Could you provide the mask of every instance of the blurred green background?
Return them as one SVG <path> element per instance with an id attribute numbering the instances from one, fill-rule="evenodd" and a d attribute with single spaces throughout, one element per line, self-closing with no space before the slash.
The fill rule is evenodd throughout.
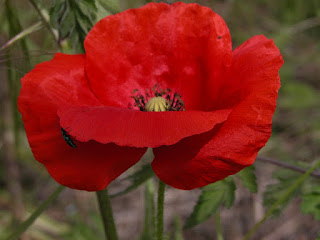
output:
<path id="1" fill-rule="evenodd" d="M 79 15 L 79 11 L 74 13 L 73 24 L 69 26 L 55 19 L 55 6 L 66 1 L 36 1 L 0 0 L 0 162 L 0 239 L 9 233 L 24 218 L 54 191 L 57 185 L 49 176 L 43 166 L 34 160 L 26 139 L 21 118 L 16 106 L 16 101 L 20 87 L 20 78 L 38 63 L 52 58 L 54 53 L 62 50 L 69 53 L 79 53 L 83 50 L 79 41 L 83 40 L 87 30 L 99 19 L 118 10 L 116 5 L 109 5 L 113 0 L 98 0 L 96 8 L 89 9 L 87 17 Z M 195 2 L 201 5 L 210 7 L 225 19 L 231 33 L 234 48 L 253 36 L 261 34 L 274 39 L 282 54 L 285 62 L 280 72 L 282 85 L 278 100 L 278 106 L 274 117 L 273 134 L 266 147 L 261 150 L 260 155 L 269 157 L 307 169 L 315 159 L 320 157 L 320 14 L 320 0 L 200 0 L 187 2 Z M 66 189 L 58 199 L 36 222 L 21 239 L 78 239 L 103 239 L 103 232 L 96 206 L 94 194 Z M 258 194 L 251 194 L 246 190 L 238 188 L 235 206 L 230 210 L 223 210 L 221 215 L 226 239 L 240 239 L 263 214 L 263 200 L 267 206 L 297 177 L 297 173 L 285 172 L 272 164 L 257 161 L 256 167 L 259 189 Z M 265 224 L 255 235 L 254 239 L 315 239 L 320 229 L 320 225 L 312 215 L 302 215 L 299 205 L 301 201 L 300 196 L 314 186 L 310 183 L 301 188 L 294 199 L 281 215 Z M 131 239 L 135 235 L 137 240 L 143 224 L 143 196 L 141 187 L 128 195 L 114 200 L 114 209 L 121 239 Z M 179 222 L 183 222 L 191 211 L 198 195 L 198 190 L 188 192 L 170 189 L 167 193 L 167 221 L 166 230 L 172 239 L 182 239 Z M 185 239 L 214 239 L 215 233 L 213 225 L 215 219 L 209 219 L 205 224 L 183 232 Z M 120 0 L 120 11 L 141 6 L 151 1 Z M 18 34 L 28 30 L 32 32 L 9 46 L 1 49 L 7 42 Z M 110 188 L 115 192 L 123 186 L 121 179 L 114 182 Z M 39 13 L 50 22 L 52 33 L 43 23 Z M 70 1 L 77 9 L 81 1 Z M 267 185 L 280 183 L 274 189 L 267 188 Z M 306 214 L 314 210 L 303 210 Z M 32 3 L 37 3 L 38 9 L 34 7 Z M 320 210 L 320 199 L 319 205 L 314 208 Z M 51 11 L 51 20 L 48 19 Z"/>

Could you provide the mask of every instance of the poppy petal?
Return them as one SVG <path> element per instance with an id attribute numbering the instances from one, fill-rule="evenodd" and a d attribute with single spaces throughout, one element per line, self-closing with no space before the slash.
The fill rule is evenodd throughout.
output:
<path id="1" fill-rule="evenodd" d="M 73 140 L 77 148 L 73 148 L 68 145 L 63 137 L 57 114 L 58 107 L 66 105 L 90 105 L 97 106 L 101 105 L 94 95 L 91 91 L 84 71 L 85 55 L 74 55 L 56 54 L 52 60 L 38 65 L 21 80 L 22 86 L 18 100 L 18 107 L 21 112 L 30 146 L 35 157 L 38 161 L 44 164 L 51 175 L 56 181 L 66 186 L 73 188 L 91 191 L 95 191 L 104 189 L 108 183 L 134 164 L 140 159 L 146 150 L 139 148 L 120 147 L 113 144 L 104 145 L 93 141 L 86 143 L 81 143 Z"/>
<path id="2" fill-rule="evenodd" d="M 57 53 L 52 60 L 36 65 L 36 67 L 22 78 L 21 83 L 22 87 L 19 98 L 20 103 L 19 103 L 18 107 L 22 106 L 27 107 L 29 103 L 36 104 L 37 108 L 33 106 L 34 110 L 44 111 L 47 107 L 52 108 L 66 104 L 79 105 L 101 105 L 101 104 L 90 89 L 84 70 L 85 54 L 79 55 L 70 55 Z"/>
<path id="3" fill-rule="evenodd" d="M 211 130 L 216 124 L 224 122 L 227 118 L 231 110 L 229 109 L 223 110 L 219 110 L 212 112 L 188 111 L 147 112 L 135 111 L 136 110 L 103 106 L 94 107 L 86 106 L 67 106 L 58 110 L 61 126 L 70 130 L 69 134 L 79 141 L 84 142 L 92 140 L 102 143 L 108 143 L 112 142 L 122 146 L 147 147 L 157 147 L 163 145 L 168 145 L 175 144 L 183 138 Z"/>
<path id="4" fill-rule="evenodd" d="M 200 6 L 196 4 L 187 4 L 180 2 L 171 5 L 163 3 L 150 3 L 138 9 L 131 9 L 116 15 L 109 16 L 98 22 L 88 34 L 85 40 L 85 47 L 87 56 L 86 69 L 92 89 L 104 105 L 127 108 L 128 103 L 133 103 L 131 96 L 134 89 L 142 91 L 149 89 L 158 84 L 164 89 L 169 88 L 181 94 L 187 110 L 202 110 L 206 111 L 207 99 L 211 94 L 216 94 L 221 76 L 224 72 L 226 67 L 231 64 L 232 53 L 230 32 L 223 19 L 209 8 Z"/>
<path id="5" fill-rule="evenodd" d="M 78 190 L 97 191 L 105 189 L 109 183 L 115 179 L 128 169 L 138 162 L 146 151 L 146 149 L 141 148 L 121 147 L 112 143 L 108 144 L 103 144 L 93 141 L 84 143 L 75 141 L 73 142 L 77 145 L 76 149 L 68 146 L 65 142 L 61 141 L 61 135 L 47 143 L 47 147 L 41 147 L 37 153 L 41 157 L 46 159 L 45 166 L 52 177 L 61 184 Z"/>
<path id="6" fill-rule="evenodd" d="M 278 90 L 280 86 L 279 76 L 278 72 L 283 63 L 282 57 L 273 42 L 263 36 L 257 36 L 250 39 L 235 50 L 233 54 L 233 64 L 228 73 L 226 74 L 229 80 L 228 84 L 230 93 L 225 89 L 225 100 L 220 102 L 222 108 L 228 105 L 235 105 L 227 120 L 222 124 L 217 126 L 209 132 L 187 138 L 182 140 L 173 146 L 164 146 L 154 149 L 155 158 L 152 164 L 153 169 L 159 178 L 166 183 L 176 188 L 185 189 L 191 189 L 204 186 L 210 183 L 223 179 L 229 175 L 234 174 L 243 168 L 253 163 L 259 150 L 265 145 L 271 134 L 271 130 L 272 116 L 275 109 Z M 240 101 L 235 104 L 235 100 Z"/>

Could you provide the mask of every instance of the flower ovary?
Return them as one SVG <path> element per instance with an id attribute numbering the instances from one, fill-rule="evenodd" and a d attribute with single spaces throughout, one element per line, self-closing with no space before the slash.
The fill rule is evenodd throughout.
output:
<path id="1" fill-rule="evenodd" d="M 149 112 L 151 111 L 156 112 L 160 112 L 167 111 L 167 107 L 168 105 L 167 100 L 162 97 L 154 97 L 150 99 L 145 106 L 145 110 Z"/>

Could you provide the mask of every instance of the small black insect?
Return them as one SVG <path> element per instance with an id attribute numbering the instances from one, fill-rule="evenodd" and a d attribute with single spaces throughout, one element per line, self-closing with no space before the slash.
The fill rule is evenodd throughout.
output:
<path id="1" fill-rule="evenodd" d="M 65 141 L 70 147 L 77 148 L 77 147 L 73 141 L 71 137 L 65 129 L 61 128 L 62 135 Z"/>
<path id="2" fill-rule="evenodd" d="M 217 39 L 221 39 L 222 37 L 223 36 L 218 36 Z"/>

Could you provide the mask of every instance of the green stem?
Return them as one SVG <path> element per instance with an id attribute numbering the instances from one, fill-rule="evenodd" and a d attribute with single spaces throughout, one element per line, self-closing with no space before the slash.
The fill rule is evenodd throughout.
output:
<path id="1" fill-rule="evenodd" d="M 272 164 L 285 168 L 298 172 L 303 173 L 303 174 L 307 172 L 307 170 L 303 168 L 287 163 L 279 160 L 266 157 L 258 156 L 257 156 L 256 160 Z M 315 171 L 309 175 L 317 178 L 320 178 L 320 171 Z"/>
<path id="2" fill-rule="evenodd" d="M 143 240 L 148 239 L 155 239 L 155 224 L 154 226 L 155 220 L 155 207 L 154 200 L 155 192 L 153 179 L 148 179 L 145 185 L 144 194 L 144 218 L 143 229 L 142 234 L 141 234 L 139 239 Z"/>
<path id="3" fill-rule="evenodd" d="M 249 239 L 256 230 L 266 221 L 268 217 L 272 215 L 273 213 L 278 207 L 281 203 L 285 202 L 298 187 L 305 181 L 307 177 L 311 175 L 311 174 L 316 168 L 320 166 L 320 161 L 317 161 L 306 173 L 299 177 L 295 183 L 275 202 L 265 214 L 263 218 L 257 223 L 255 225 L 244 237 L 243 240 L 249 240 Z"/>
<path id="4" fill-rule="evenodd" d="M 19 238 L 32 224 L 37 218 L 40 214 L 44 212 L 51 202 L 57 198 L 57 197 L 62 191 L 65 187 L 61 185 L 59 185 L 57 189 L 53 192 L 51 196 L 38 207 L 28 219 L 18 226 L 14 233 L 13 233 L 5 240 L 15 240 Z"/>
<path id="5" fill-rule="evenodd" d="M 164 218 L 163 220 L 164 212 L 164 201 L 165 187 L 165 183 L 164 183 L 160 180 L 159 179 L 158 189 L 158 193 L 157 210 L 157 232 L 156 230 L 157 236 L 157 240 L 163 240 L 163 232 Z"/>
<path id="6" fill-rule="evenodd" d="M 222 230 L 220 215 L 220 211 L 218 209 L 215 214 L 215 222 L 216 226 L 217 240 L 224 240 Z"/>
<path id="7" fill-rule="evenodd" d="M 104 190 L 96 192 L 99 205 L 100 212 L 103 222 L 106 238 L 108 240 L 118 240 L 117 232 L 113 216 L 111 204 L 107 189 Z"/>

